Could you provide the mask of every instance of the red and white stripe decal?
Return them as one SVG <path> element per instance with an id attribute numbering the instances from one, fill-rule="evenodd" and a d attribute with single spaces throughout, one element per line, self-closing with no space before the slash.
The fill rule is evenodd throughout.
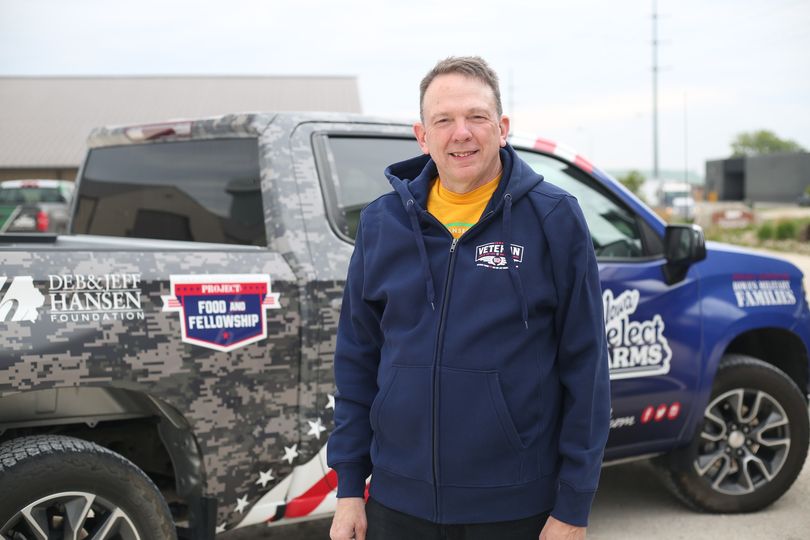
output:
<path id="1" fill-rule="evenodd" d="M 541 138 L 537 138 L 533 146 L 537 150 L 544 152 L 550 153 L 554 153 L 558 143 L 545 139 Z"/>
<path id="2" fill-rule="evenodd" d="M 325 457 L 326 444 L 320 452 L 305 464 L 295 467 L 291 473 L 257 501 L 242 520 L 235 528 L 239 528 L 264 522 L 269 525 L 282 524 L 289 519 L 318 515 L 325 516 L 335 511 L 336 500 L 337 472 L 330 468 L 325 475 L 320 460 Z M 367 482 L 364 495 L 367 500 L 369 486 Z"/>
<path id="3" fill-rule="evenodd" d="M 572 163 L 583 170 L 588 173 L 593 173 L 594 167 L 590 161 L 570 148 L 551 140 L 543 138 L 537 138 L 533 139 L 517 136 L 511 138 L 510 142 L 523 146 L 529 147 L 539 151 L 560 157 Z"/>
<path id="4" fill-rule="evenodd" d="M 291 473 L 253 504 L 245 516 L 235 528 L 262 523 L 274 524 L 282 523 L 288 519 L 298 518 L 315 515 L 327 515 L 335 511 L 336 499 L 337 473 L 331 469 L 326 469 L 325 462 L 327 444 L 306 463 L 295 467 Z M 368 485 L 367 483 L 365 496 L 368 497 Z"/>
<path id="5" fill-rule="evenodd" d="M 593 173 L 593 165 L 587 159 L 580 155 L 576 155 L 574 162 L 577 166 L 589 173 Z"/>
<path id="6" fill-rule="evenodd" d="M 293 518 L 307 516 L 322 503 L 333 489 L 331 486 L 337 484 L 337 473 L 331 469 L 328 473 L 305 492 L 287 503 L 284 518 Z"/>

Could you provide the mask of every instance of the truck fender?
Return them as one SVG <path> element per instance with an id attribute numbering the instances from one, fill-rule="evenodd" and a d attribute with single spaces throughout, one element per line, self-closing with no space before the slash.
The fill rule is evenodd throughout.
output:
<path id="1" fill-rule="evenodd" d="M 691 441 L 692 435 L 703 417 L 703 412 L 709 401 L 714 380 L 720 363 L 734 340 L 748 332 L 760 330 L 779 330 L 794 336 L 802 345 L 807 359 L 807 349 L 804 340 L 792 330 L 795 320 L 795 315 L 788 313 L 776 313 L 770 312 L 750 313 L 743 317 L 735 320 L 724 328 L 714 331 L 723 338 L 717 340 L 713 348 L 707 352 L 704 368 L 701 374 L 699 386 L 695 393 L 695 405 L 680 435 L 679 440 L 684 443 Z"/>

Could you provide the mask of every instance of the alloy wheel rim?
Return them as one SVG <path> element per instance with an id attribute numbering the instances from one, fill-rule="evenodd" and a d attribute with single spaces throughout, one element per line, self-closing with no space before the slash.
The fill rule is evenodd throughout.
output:
<path id="1" fill-rule="evenodd" d="M 774 479 L 783 467 L 788 455 L 791 441 L 789 420 L 783 408 L 775 398 L 761 390 L 740 388 L 723 393 L 711 401 L 705 409 L 703 426 L 699 438 L 697 457 L 693 463 L 695 471 L 716 491 L 728 495 L 746 495 L 754 492 Z"/>
<path id="2" fill-rule="evenodd" d="M 45 540 L 56 537 L 72 540 L 141 540 L 131 518 L 120 507 L 92 493 L 73 491 L 50 494 L 26 506 L 17 512 L 0 530 L 0 537 L 18 540 Z"/>

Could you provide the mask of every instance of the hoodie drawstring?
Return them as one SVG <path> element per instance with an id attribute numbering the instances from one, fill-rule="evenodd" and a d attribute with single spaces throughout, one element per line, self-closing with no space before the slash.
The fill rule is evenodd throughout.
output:
<path id="1" fill-rule="evenodd" d="M 528 305 L 523 290 L 522 282 L 520 276 L 514 263 L 511 247 L 511 217 L 512 197 L 509 192 L 504 195 L 504 203 L 502 226 L 502 230 L 505 254 L 510 280 L 521 304 L 521 312 L 522 320 L 526 329 L 528 329 Z"/>
<path id="2" fill-rule="evenodd" d="M 407 201 L 407 211 L 409 215 L 412 228 L 412 232 L 419 252 L 422 269 L 426 285 L 427 300 L 435 312 L 435 293 L 433 281 L 428 261 L 424 240 L 419 223 L 413 198 Z"/>

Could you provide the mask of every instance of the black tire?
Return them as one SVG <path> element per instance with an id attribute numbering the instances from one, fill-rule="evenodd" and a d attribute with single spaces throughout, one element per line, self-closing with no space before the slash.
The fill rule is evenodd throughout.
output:
<path id="1" fill-rule="evenodd" d="M 677 497 L 693 509 L 721 513 L 753 512 L 772 504 L 788 490 L 799 474 L 807 457 L 810 432 L 807 403 L 796 384 L 784 372 L 771 365 L 746 355 L 727 355 L 722 360 L 715 379 L 710 400 L 704 412 L 704 417 L 691 443 L 663 457 L 660 463 L 669 486 Z"/>
<path id="2" fill-rule="evenodd" d="M 176 533 L 168 506 L 155 485 L 139 468 L 119 454 L 90 442 L 66 436 L 41 435 L 14 439 L 0 444 L 0 536 L 18 539 L 38 538 L 33 529 L 32 521 L 52 537 L 62 538 L 63 529 L 72 528 L 79 531 L 77 538 L 104 538 L 126 540 L 176 539 Z M 113 528 L 106 536 L 99 533 L 106 526 Z M 28 520 L 22 512 L 36 502 L 36 510 L 26 510 Z"/>

